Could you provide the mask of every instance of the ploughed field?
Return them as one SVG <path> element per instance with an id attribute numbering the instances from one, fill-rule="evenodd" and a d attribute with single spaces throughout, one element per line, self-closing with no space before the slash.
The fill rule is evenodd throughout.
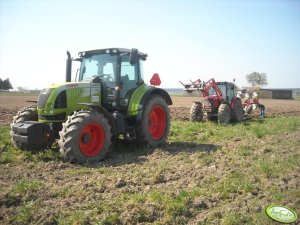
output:
<path id="1" fill-rule="evenodd" d="M 39 152 L 22 152 L 11 145 L 9 135 L 9 124 L 19 108 L 32 104 L 25 100 L 36 100 L 37 96 L 0 96 L 0 224 L 225 224 L 275 224 L 264 212 L 265 208 L 272 203 L 290 207 L 300 215 L 300 101 L 284 100 L 260 100 L 266 107 L 266 120 L 260 120 L 255 117 L 243 122 L 225 126 L 212 122 L 194 123 L 188 122 L 190 105 L 197 97 L 172 97 L 174 105 L 170 107 L 171 119 L 170 133 L 166 145 L 156 148 L 136 147 L 134 143 L 121 141 L 112 145 L 105 161 L 91 165 L 78 165 L 64 162 L 54 144 L 52 149 Z"/>
<path id="2" fill-rule="evenodd" d="M 37 101 L 37 96 L 0 96 L 0 125 L 8 124 L 12 121 L 12 117 L 16 114 L 18 110 L 25 106 L 31 105 L 35 103 L 25 102 L 28 101 Z M 271 117 L 281 115 L 287 116 L 300 115 L 300 101 L 290 100 L 263 99 L 259 101 L 266 106 L 266 116 Z M 172 96 L 173 104 L 170 108 L 171 116 L 171 120 L 184 121 L 189 121 L 189 111 L 193 101 L 198 101 L 203 99 L 196 97 L 186 97 Z"/>

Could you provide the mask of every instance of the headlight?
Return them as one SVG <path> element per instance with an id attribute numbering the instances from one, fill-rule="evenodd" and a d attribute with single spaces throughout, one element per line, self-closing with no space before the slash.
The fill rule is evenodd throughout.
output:
<path id="1" fill-rule="evenodd" d="M 47 88 L 45 89 L 43 89 L 40 93 L 38 100 L 37 105 L 39 109 L 44 108 L 49 96 L 50 96 L 51 93 L 53 89 Z"/>

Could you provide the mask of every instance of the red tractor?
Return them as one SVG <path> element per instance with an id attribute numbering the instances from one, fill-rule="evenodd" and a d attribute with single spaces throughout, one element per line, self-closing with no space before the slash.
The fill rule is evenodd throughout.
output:
<path id="1" fill-rule="evenodd" d="M 199 101 L 194 102 L 190 110 L 190 121 L 202 121 L 203 115 L 206 114 L 209 120 L 217 118 L 218 122 L 222 124 L 226 124 L 232 121 L 238 122 L 242 121 L 244 117 L 243 106 L 241 99 L 237 95 L 237 88 L 235 84 L 230 82 L 216 82 L 213 78 L 206 82 L 203 82 L 199 79 L 194 82 L 190 84 L 184 84 L 180 82 L 185 88 L 186 91 L 190 93 L 194 91 L 201 91 L 204 98 L 203 103 Z"/>

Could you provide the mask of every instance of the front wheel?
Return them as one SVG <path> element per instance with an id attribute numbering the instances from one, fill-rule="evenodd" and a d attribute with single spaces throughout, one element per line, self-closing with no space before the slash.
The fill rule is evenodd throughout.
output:
<path id="1" fill-rule="evenodd" d="M 152 146 L 157 146 L 165 142 L 169 132 L 170 124 L 170 115 L 168 106 L 165 101 L 159 96 L 152 96 L 147 102 L 144 107 L 142 118 L 138 125 L 136 130 L 136 134 L 137 142 L 141 144 L 146 144 Z"/>
<path id="2" fill-rule="evenodd" d="M 67 121 L 63 125 L 62 131 L 59 132 L 60 136 L 59 145 L 61 154 L 68 160 L 72 162 L 81 163 L 97 162 L 103 159 L 108 151 L 109 147 L 111 143 L 111 131 L 110 126 L 107 119 L 101 114 L 96 111 L 81 110 L 68 117 Z"/>
<path id="3" fill-rule="evenodd" d="M 203 118 L 202 104 L 200 103 L 195 102 L 191 107 L 190 112 L 190 121 L 193 122 L 201 122 Z"/>

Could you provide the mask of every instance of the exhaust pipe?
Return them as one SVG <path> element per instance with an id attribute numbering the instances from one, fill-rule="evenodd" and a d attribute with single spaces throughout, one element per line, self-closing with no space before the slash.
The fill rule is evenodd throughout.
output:
<path id="1" fill-rule="evenodd" d="M 72 60 L 71 55 L 69 51 L 67 51 L 66 67 L 66 82 L 71 82 L 71 74 L 72 64 Z"/>

